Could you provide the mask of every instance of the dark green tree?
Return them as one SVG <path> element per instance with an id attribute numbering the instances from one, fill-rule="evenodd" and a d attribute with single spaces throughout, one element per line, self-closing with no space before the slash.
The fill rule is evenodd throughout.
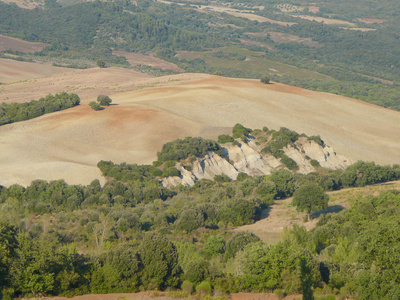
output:
<path id="1" fill-rule="evenodd" d="M 248 137 L 252 130 L 249 128 L 244 127 L 242 124 L 237 123 L 233 128 L 232 130 L 233 136 L 233 138 L 239 138 L 245 136 L 243 137 Z"/>
<path id="2" fill-rule="evenodd" d="M 273 172 L 270 176 L 270 180 L 276 184 L 277 190 L 277 194 L 280 199 L 292 196 L 295 190 L 295 181 L 293 175 L 290 171 L 284 170 L 278 170 L 280 171 Z"/>
<path id="3" fill-rule="evenodd" d="M 140 284 L 140 275 L 142 268 L 141 262 L 139 256 L 133 247 L 128 245 L 122 245 L 117 248 L 109 252 L 103 265 L 95 270 L 92 275 L 91 288 L 94 293 L 128 292 L 137 292 Z"/>
<path id="4" fill-rule="evenodd" d="M 143 264 L 144 270 L 142 280 L 144 285 L 149 289 L 164 289 L 168 287 L 178 287 L 180 283 L 180 276 L 182 271 L 178 263 L 178 253 L 173 243 L 163 236 L 156 234 L 148 234 L 143 240 L 139 248 L 139 254 Z"/>
<path id="5" fill-rule="evenodd" d="M 112 103 L 112 99 L 109 96 L 105 95 L 99 95 L 97 99 L 97 102 L 102 106 L 108 106 Z"/>
<path id="6" fill-rule="evenodd" d="M 260 80 L 260 82 L 261 82 L 265 84 L 269 84 L 270 82 L 270 77 L 266 75 L 263 75 Z"/>
<path id="7" fill-rule="evenodd" d="M 179 217 L 176 224 L 176 227 L 181 230 L 185 230 L 189 232 L 190 232 L 202 226 L 204 226 L 204 214 L 200 211 L 199 210 L 190 208 L 183 211 Z"/>
<path id="8" fill-rule="evenodd" d="M 185 278 L 189 281 L 195 284 L 196 284 L 204 280 L 208 277 L 209 277 L 209 272 L 210 264 L 209 262 L 204 260 L 199 260 L 201 261 L 191 261 L 187 264 L 185 272 Z"/>
<path id="9" fill-rule="evenodd" d="M 207 241 L 202 250 L 204 254 L 207 258 L 210 258 L 215 255 L 222 254 L 225 252 L 225 242 L 223 237 L 219 235 L 215 236 L 210 236 L 207 240 Z"/>
<path id="10" fill-rule="evenodd" d="M 234 257 L 238 251 L 243 250 L 248 244 L 260 241 L 260 238 L 253 234 L 254 233 L 244 232 L 239 232 L 234 235 L 228 242 L 226 246 L 225 259 L 228 259 Z"/>
<path id="11" fill-rule="evenodd" d="M 106 63 L 103 61 L 105 60 L 99 59 L 96 61 L 96 65 L 100 68 L 104 68 L 106 67 Z"/>
<path id="12" fill-rule="evenodd" d="M 328 205 L 329 197 L 324 191 L 322 187 L 315 183 L 309 183 L 311 184 L 306 184 L 299 187 L 295 192 L 293 198 L 293 203 L 296 207 L 298 211 L 310 213 L 315 211 L 319 209 L 325 209 Z"/>

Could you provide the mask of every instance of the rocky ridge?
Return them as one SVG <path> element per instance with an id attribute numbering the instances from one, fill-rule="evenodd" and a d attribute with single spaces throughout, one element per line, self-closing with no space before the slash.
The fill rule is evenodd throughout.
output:
<path id="1" fill-rule="evenodd" d="M 237 143 L 227 143 L 222 145 L 223 149 L 222 157 L 214 152 L 210 152 L 202 157 L 196 157 L 189 169 L 179 162 L 174 165 L 180 172 L 182 176 L 172 176 L 161 179 L 163 186 L 168 187 L 176 186 L 180 184 L 186 186 L 193 186 L 196 181 L 203 179 L 213 180 L 216 175 L 227 175 L 231 180 L 236 180 L 238 174 L 242 172 L 251 176 L 262 175 L 268 175 L 275 171 L 286 167 L 279 159 L 268 153 L 264 153 L 254 137 L 250 136 L 247 143 L 243 142 Z M 285 155 L 295 161 L 298 167 L 297 173 L 307 174 L 316 171 L 317 167 L 314 167 L 311 163 L 312 160 L 316 160 L 321 167 L 332 169 L 344 169 L 354 163 L 351 159 L 338 154 L 329 146 L 325 144 L 321 145 L 316 142 L 305 137 L 300 137 L 294 145 L 290 145 L 283 148 Z"/>

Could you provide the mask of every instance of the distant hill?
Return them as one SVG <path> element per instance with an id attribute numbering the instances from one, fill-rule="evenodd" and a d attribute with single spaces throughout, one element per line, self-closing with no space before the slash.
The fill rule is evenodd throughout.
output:
<path id="1" fill-rule="evenodd" d="M 358 1 L 325 1 L 318 3 L 307 1 L 300 5 L 295 1 L 280 0 L 261 4 L 256 0 L 247 1 L 201 1 L 194 3 L 187 1 L 154 1 L 150 0 L 98 2 L 52 0 L 31 2 L 17 0 L 21 7 L 0 2 L 0 34 L 36 43 L 43 46 L 31 53 L 1 46 L 0 56 L 22 60 L 46 61 L 58 65 L 79 68 L 94 67 L 96 60 L 101 59 L 108 65 L 130 68 L 153 75 L 164 75 L 172 73 L 165 69 L 165 63 L 154 65 L 154 59 L 140 64 L 131 61 L 132 53 L 147 54 L 167 61 L 174 72 L 196 72 L 243 78 L 259 78 L 263 75 L 268 75 L 276 82 L 348 96 L 396 110 L 400 110 L 400 67 L 398 58 L 400 54 L 400 23 L 396 12 L 400 9 L 398 0 L 391 0 L 367 5 Z M 37 2 L 37 9 L 26 9 L 34 7 Z"/>

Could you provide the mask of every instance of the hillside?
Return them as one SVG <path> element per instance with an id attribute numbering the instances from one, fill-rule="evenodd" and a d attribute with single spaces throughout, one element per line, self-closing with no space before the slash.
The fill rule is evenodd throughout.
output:
<path id="1" fill-rule="evenodd" d="M 398 59 L 400 50 L 398 35 L 400 23 L 395 12 L 399 10 L 398 0 L 388 0 L 380 4 L 362 5 L 357 1 L 303 1 L 302 6 L 296 1 L 278 0 L 266 3 L 253 0 L 224 0 L 202 1 L 164 1 L 138 0 L 133 2 L 115 1 L 48 1 L 15 1 L 20 7 L 0 2 L 0 57 L 38 61 L 76 68 L 91 68 L 101 58 L 107 65 L 141 70 L 150 74 L 169 74 L 182 71 L 214 74 L 242 78 L 259 78 L 263 75 L 268 75 L 276 82 L 348 96 L 393 109 L 399 110 L 400 77 Z"/>
<path id="2" fill-rule="evenodd" d="M 79 94 L 83 104 L 68 110 L 47 115 L 31 120 L 0 127 L 0 138 L 3 150 L 0 154 L 0 184 L 7 185 L 18 183 L 26 185 L 38 178 L 49 180 L 63 178 L 70 183 L 88 183 L 95 178 L 102 178 L 96 166 L 100 160 L 109 160 L 119 163 L 125 161 L 129 163 L 150 163 L 155 160 L 156 154 L 166 142 L 188 136 L 199 136 L 216 139 L 220 134 L 229 133 L 234 124 L 239 123 L 252 128 L 267 126 L 272 129 L 284 127 L 309 135 L 318 135 L 339 154 L 357 160 L 375 161 L 381 164 L 391 164 L 400 162 L 400 145 L 398 137 L 400 118 L 400 113 L 341 96 L 310 91 L 279 84 L 264 85 L 254 80 L 233 79 L 199 74 L 181 74 L 158 78 L 152 78 L 148 76 L 132 77 L 133 71 L 112 68 L 75 71 L 53 77 L 2 86 L 2 96 L 19 101 L 31 100 L 76 85 L 71 91 Z M 111 95 L 114 104 L 103 111 L 95 112 L 86 104 L 102 92 Z"/>
<path id="3" fill-rule="evenodd" d="M 13 60 L 0 58 L 0 67 L 2 71 L 0 74 L 0 83 L 11 83 L 19 81 L 24 81 L 36 78 L 39 78 L 47 76 L 52 76 L 58 74 L 63 74 L 69 71 L 73 71 L 65 68 L 55 67 L 49 64 L 41 64 L 30 62 L 21 62 Z M 2 95 L 2 99 L 0 101 L 7 99 L 8 95 Z"/>
<path id="4" fill-rule="evenodd" d="M 0 0 L 0 299 L 78 299 L 138 300 L 142 299 L 275 300 L 315 299 L 394 300 L 400 296 L 400 58 L 400 0 L 273 0 L 269 1 L 251 0 Z"/>

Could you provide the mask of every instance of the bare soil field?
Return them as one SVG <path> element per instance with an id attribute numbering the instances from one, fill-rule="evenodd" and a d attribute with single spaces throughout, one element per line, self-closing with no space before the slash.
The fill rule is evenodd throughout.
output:
<path id="1" fill-rule="evenodd" d="M 382 19 L 370 18 L 360 18 L 359 21 L 369 24 L 376 23 L 383 23 L 387 21 L 386 19 Z"/>
<path id="2" fill-rule="evenodd" d="M 296 211 L 296 208 L 291 206 L 292 198 L 290 198 L 283 200 L 276 200 L 274 205 L 263 211 L 261 219 L 253 224 L 241 226 L 234 229 L 234 232 L 248 231 L 253 233 L 265 242 L 268 243 L 275 243 L 279 241 L 285 228 L 290 228 L 295 224 L 302 226 L 309 230 L 315 227 L 321 215 L 326 213 L 337 212 L 350 207 L 350 199 L 354 199 L 359 196 L 378 195 L 380 191 L 391 189 L 400 190 L 400 181 L 399 181 L 358 188 L 350 188 L 327 193 L 330 195 L 329 206 L 326 210 L 319 211 L 313 214 L 312 215 L 312 220 L 306 221 L 306 213 L 301 213 Z"/>
<path id="3" fill-rule="evenodd" d="M 346 25 L 354 27 L 355 25 L 356 24 L 347 21 L 336 19 L 327 18 L 311 16 L 303 15 L 292 15 L 293 17 L 297 17 L 308 20 L 312 21 L 316 21 L 322 23 L 324 23 L 328 25 Z"/>
<path id="4" fill-rule="evenodd" d="M 25 53 L 33 53 L 37 51 L 41 51 L 48 44 L 42 43 L 30 42 L 15 38 L 6 36 L 0 35 L 0 51 L 8 50 L 9 49 L 22 52 Z"/>
<path id="5" fill-rule="evenodd" d="M 40 0 L 2 0 L 3 2 L 11 4 L 12 3 L 14 3 L 22 8 L 33 9 L 39 6 L 43 6 L 44 5 L 44 1 Z"/>
<path id="6" fill-rule="evenodd" d="M 360 159 L 385 164 L 400 163 L 400 113 L 345 97 L 306 90 L 275 83 L 266 85 L 256 80 L 232 79 L 202 74 L 180 74 L 155 78 L 128 70 L 114 68 L 77 70 L 48 78 L 0 86 L 0 95 L 11 101 L 25 101 L 63 90 L 78 93 L 83 100 L 80 106 L 64 111 L 50 114 L 34 119 L 0 127 L 0 142 L 2 149 L 0 153 L 0 185 L 9 185 L 16 183 L 26 185 L 35 179 L 65 179 L 68 183 L 87 184 L 96 178 L 102 178 L 96 166 L 99 160 L 109 160 L 119 163 L 125 161 L 129 163 L 150 163 L 156 159 L 156 154 L 166 142 L 187 136 L 199 136 L 214 138 L 223 133 L 229 133 L 234 124 L 239 123 L 255 129 L 265 126 L 276 130 L 283 126 L 310 135 L 319 135 L 339 153 L 355 160 Z M 102 111 L 94 111 L 86 104 L 100 94 L 110 94 L 114 104 Z"/>
<path id="7" fill-rule="evenodd" d="M 77 93 L 83 102 L 96 97 L 101 94 L 111 95 L 117 93 L 135 90 L 147 87 L 155 86 L 172 85 L 189 80 L 202 77 L 202 75 L 195 75 L 189 76 L 185 75 L 172 77 L 168 76 L 160 77 L 155 77 L 132 70 L 114 67 L 106 68 L 95 68 L 82 70 L 54 67 L 47 65 L 14 61 L 5 59 L 0 60 L 0 66 L 7 70 L 0 77 L 0 82 L 7 79 L 11 82 L 18 81 L 19 77 L 23 81 L 10 84 L 0 85 L 0 102 L 26 102 L 31 100 L 38 99 L 50 93 L 54 94 L 58 92 L 65 91 L 71 93 Z M 47 77 L 35 78 L 43 75 Z"/>
<path id="8" fill-rule="evenodd" d="M 269 32 L 270 38 L 276 43 L 281 43 L 294 42 L 301 43 L 308 46 L 313 47 L 318 47 L 322 46 L 319 43 L 314 41 L 310 38 L 302 38 L 298 36 L 284 33 L 276 32 Z"/>
<path id="9" fill-rule="evenodd" d="M 232 11 L 228 10 L 224 12 L 236 17 L 248 19 L 254 21 L 262 22 L 266 22 L 283 26 L 291 26 L 296 24 L 297 23 L 291 22 L 287 22 L 279 21 L 268 18 L 250 13 L 246 13 L 238 11 Z"/>
<path id="10" fill-rule="evenodd" d="M 147 65 L 151 66 L 155 68 L 166 70 L 171 70 L 179 72 L 183 72 L 184 70 L 178 67 L 176 64 L 168 62 L 159 58 L 153 56 L 145 55 L 137 53 L 133 53 L 124 51 L 113 51 L 113 55 L 114 54 L 121 56 L 124 56 L 132 66 L 143 65 Z"/>
<path id="11" fill-rule="evenodd" d="M 45 76 L 50 76 L 65 73 L 70 71 L 71 69 L 55 67 L 50 64 L 42 64 L 38 63 L 22 62 L 10 59 L 6 59 L 0 58 L 0 83 L 10 83 L 20 81 L 28 80 Z M 2 87 L 5 87 L 0 85 L 0 101 L 5 101 L 3 100 L 8 96 L 4 97 Z"/>
<path id="12" fill-rule="evenodd" d="M 309 230 L 315 227 L 319 219 L 316 218 L 305 223 L 304 217 L 306 217 L 306 213 L 298 213 L 295 207 L 291 207 L 292 197 L 284 200 L 277 200 L 274 205 L 269 208 L 264 210 L 260 220 L 254 223 L 255 224 L 246 225 L 236 228 L 232 231 L 237 232 L 248 231 L 253 233 L 266 243 L 276 243 L 280 238 L 285 228 L 290 228 L 295 224 L 306 227 Z"/>
<path id="13" fill-rule="evenodd" d="M 234 9 L 229 7 L 209 5 L 190 5 L 194 8 L 199 11 L 206 12 L 210 11 L 211 12 L 215 12 L 226 13 L 236 17 L 238 17 L 260 22 L 267 22 L 284 26 L 290 26 L 296 24 L 292 22 L 284 22 L 271 19 L 261 16 L 254 14 L 249 10 L 242 10 Z M 173 3 L 182 6 L 186 4 L 182 3 L 174 2 L 169 1 L 159 0 L 157 1 L 166 4 L 171 4 Z"/>
<path id="14" fill-rule="evenodd" d="M 341 29 L 345 29 L 349 30 L 358 31 L 367 32 L 371 31 L 375 31 L 378 29 L 372 28 L 366 28 L 356 27 L 352 28 L 346 27 L 340 27 Z"/>
<path id="15" fill-rule="evenodd" d="M 277 51 L 272 47 L 267 45 L 260 42 L 244 39 L 239 39 L 242 44 L 247 45 L 253 45 L 257 46 L 264 47 L 272 51 Z"/>

